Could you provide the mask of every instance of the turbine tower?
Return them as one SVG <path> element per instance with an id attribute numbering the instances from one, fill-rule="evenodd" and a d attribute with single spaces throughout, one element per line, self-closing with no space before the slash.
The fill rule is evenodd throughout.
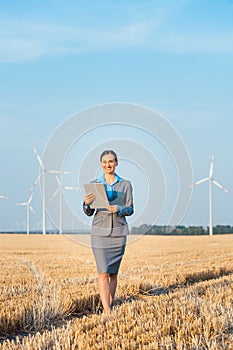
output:
<path id="1" fill-rule="evenodd" d="M 32 208 L 30 204 L 32 200 L 33 194 L 32 194 L 27 202 L 23 202 L 15 204 L 18 206 L 26 206 L 27 208 L 26 227 L 27 225 L 27 234 L 29 234 L 30 224 L 30 211 L 29 213 L 30 209 L 35 215 L 35 212 L 33 208 Z"/>
<path id="2" fill-rule="evenodd" d="M 32 191 L 35 187 L 40 179 L 41 177 L 42 179 L 42 230 L 43 234 L 46 234 L 46 207 L 45 203 L 46 197 L 46 192 L 45 179 L 46 173 L 55 174 L 69 174 L 69 172 L 68 171 L 52 170 L 47 170 L 44 165 L 41 158 L 38 153 L 34 146 L 33 149 L 33 150 L 38 161 L 40 165 L 40 173 L 38 177 L 32 186 L 30 190 Z"/>
<path id="3" fill-rule="evenodd" d="M 209 235 L 213 235 L 213 217 L 212 200 L 212 184 L 216 185 L 218 187 L 224 191 L 227 192 L 229 191 L 225 188 L 215 180 L 213 178 L 214 159 L 214 155 L 212 155 L 209 173 L 209 176 L 200 180 L 196 182 L 191 185 L 193 187 L 202 183 L 209 181 Z"/>
<path id="4" fill-rule="evenodd" d="M 59 193 L 59 234 L 62 234 L 63 218 L 63 214 L 62 197 L 62 191 L 63 189 L 68 190 L 79 190 L 79 188 L 77 187 L 66 186 L 62 186 L 62 185 L 58 177 L 59 176 L 56 176 L 57 184 L 58 182 L 58 187 L 54 193 L 53 194 L 50 200 L 51 201 L 55 198 L 58 193 Z"/>

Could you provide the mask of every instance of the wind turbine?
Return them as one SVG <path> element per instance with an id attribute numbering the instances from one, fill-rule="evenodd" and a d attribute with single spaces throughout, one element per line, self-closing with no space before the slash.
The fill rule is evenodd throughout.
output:
<path id="1" fill-rule="evenodd" d="M 62 203 L 62 195 L 63 189 L 70 190 L 79 190 L 79 188 L 77 187 L 66 186 L 62 186 L 62 185 L 58 177 L 59 176 L 56 176 L 57 184 L 58 182 L 58 187 L 54 193 L 53 194 L 50 200 L 51 201 L 55 198 L 58 193 L 59 193 L 59 234 L 62 234 L 62 221 L 63 217 L 62 208 L 63 210 Z"/>
<path id="2" fill-rule="evenodd" d="M 193 187 L 202 183 L 209 181 L 209 235 L 213 235 L 213 218 L 212 201 L 212 184 L 214 184 L 221 189 L 226 192 L 228 192 L 229 191 L 225 188 L 215 180 L 213 178 L 214 157 L 214 155 L 212 155 L 209 173 L 209 176 L 200 180 L 196 182 L 191 185 Z"/>
<path id="3" fill-rule="evenodd" d="M 33 194 L 28 198 L 30 199 L 26 202 L 17 203 L 16 205 L 19 206 L 26 206 L 27 208 L 27 218 L 26 222 L 27 228 L 27 234 L 29 234 L 30 218 L 30 211 L 29 213 L 30 209 L 35 215 L 35 212 L 33 208 L 32 208 L 30 204 L 32 200 Z"/>
<path id="4" fill-rule="evenodd" d="M 38 153 L 34 146 L 33 149 L 33 150 L 37 159 L 39 163 L 41 168 L 40 173 L 38 177 L 32 186 L 30 190 L 32 191 L 35 187 L 40 179 L 41 177 L 42 179 L 42 228 L 43 234 L 46 234 L 46 204 L 45 206 L 46 192 L 45 179 L 46 173 L 55 174 L 68 174 L 70 173 L 66 171 L 54 170 L 47 170 L 44 165 L 41 158 Z"/>

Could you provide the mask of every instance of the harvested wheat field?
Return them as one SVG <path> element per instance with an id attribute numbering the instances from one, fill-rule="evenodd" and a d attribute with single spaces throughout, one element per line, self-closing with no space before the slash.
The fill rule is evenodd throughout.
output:
<path id="1" fill-rule="evenodd" d="M 97 285 L 96 269 L 91 249 L 74 242 L 64 236 L 56 235 L 0 235 L 0 261 L 1 267 L 0 282 L 0 349 L 31 349 L 99 349 L 103 350 L 124 349 L 175 349 L 179 350 L 190 349 L 233 349 L 233 235 L 215 236 L 171 237 L 145 236 L 128 245 L 120 268 L 119 281 L 115 304 L 111 315 L 107 318 L 97 312 L 100 306 Z"/>

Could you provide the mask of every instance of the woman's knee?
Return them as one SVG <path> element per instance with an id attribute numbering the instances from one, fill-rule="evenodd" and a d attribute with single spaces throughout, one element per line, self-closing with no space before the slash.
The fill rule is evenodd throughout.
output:
<path id="1" fill-rule="evenodd" d="M 102 273 L 98 275 L 99 280 L 108 280 L 109 278 L 109 273 Z"/>

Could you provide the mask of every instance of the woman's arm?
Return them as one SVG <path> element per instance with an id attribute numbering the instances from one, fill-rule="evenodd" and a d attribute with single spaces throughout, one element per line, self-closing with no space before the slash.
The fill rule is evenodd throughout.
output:
<path id="1" fill-rule="evenodd" d="M 133 214 L 134 213 L 133 198 L 133 189 L 131 183 L 129 183 L 129 187 L 128 185 L 126 192 L 126 197 L 125 206 L 120 206 L 120 209 L 118 213 L 117 212 L 117 216 L 121 217 L 125 216 L 129 216 Z"/>
<path id="2" fill-rule="evenodd" d="M 95 209 L 90 208 L 90 206 L 86 206 L 83 202 L 83 209 L 84 213 L 88 216 L 92 216 L 94 213 Z"/>
<path id="3" fill-rule="evenodd" d="M 90 208 L 90 204 L 95 200 L 95 195 L 92 193 L 88 193 L 84 196 L 83 209 L 84 213 L 88 216 L 92 216 L 94 213 L 95 209 Z"/>

